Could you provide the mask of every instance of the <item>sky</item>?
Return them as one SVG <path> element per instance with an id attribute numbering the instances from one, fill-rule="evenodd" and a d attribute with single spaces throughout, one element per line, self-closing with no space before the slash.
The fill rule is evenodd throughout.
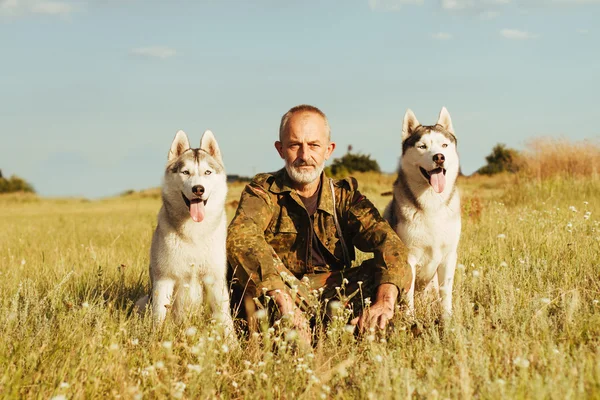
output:
<path id="1" fill-rule="evenodd" d="M 196 148 L 205 129 L 212 129 L 221 149 L 228 174 L 248 176 L 281 168 L 283 164 L 274 147 L 281 116 L 292 106 L 305 103 L 317 106 L 327 114 L 337 147 L 333 157 L 343 157 L 348 146 L 377 160 L 384 172 L 396 171 L 401 150 L 401 122 L 408 107 L 423 124 L 434 124 L 443 105 L 450 111 L 457 138 L 463 173 L 470 174 L 485 164 L 485 158 L 497 142 L 522 150 L 531 138 L 547 136 L 579 140 L 600 137 L 597 108 L 600 85 L 600 0 L 348 0 L 344 1 L 114 0 L 0 0 L 0 168 L 5 176 L 15 174 L 29 181 L 42 196 L 78 196 L 100 198 L 160 185 L 170 145 L 177 130 L 183 128 Z"/>

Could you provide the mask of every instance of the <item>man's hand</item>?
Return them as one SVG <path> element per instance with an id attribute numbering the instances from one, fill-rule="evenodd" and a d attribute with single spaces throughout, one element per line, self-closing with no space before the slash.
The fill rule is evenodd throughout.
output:
<path id="1" fill-rule="evenodd" d="M 394 310 L 398 293 L 398 289 L 394 284 L 388 283 L 383 283 L 378 288 L 376 302 L 370 308 L 365 308 L 360 316 L 353 319 L 350 323 L 353 325 L 358 325 L 359 333 L 363 333 L 366 330 L 377 327 L 382 330 L 385 329 L 388 322 L 394 315 Z"/>
<path id="2" fill-rule="evenodd" d="M 289 294 L 285 292 L 277 290 L 273 290 L 266 293 L 268 296 L 272 297 L 282 316 L 290 316 L 292 325 L 298 332 L 300 339 L 306 344 L 310 345 L 312 337 L 309 323 L 303 312 L 295 305 L 293 300 Z"/>

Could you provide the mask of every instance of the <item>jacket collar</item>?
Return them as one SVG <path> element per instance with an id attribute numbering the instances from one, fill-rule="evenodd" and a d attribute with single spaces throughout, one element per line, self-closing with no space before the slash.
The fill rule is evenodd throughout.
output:
<path id="1" fill-rule="evenodd" d="M 296 196 L 291 196 L 299 201 L 299 197 L 296 192 L 292 187 L 292 181 L 284 167 L 273 174 L 275 178 L 269 187 L 269 191 L 276 194 L 280 194 L 288 192 L 292 193 Z M 334 211 L 332 194 L 329 182 L 330 178 L 327 177 L 323 171 L 320 178 L 321 180 L 319 199 L 317 209 L 324 211 L 332 215 Z"/>

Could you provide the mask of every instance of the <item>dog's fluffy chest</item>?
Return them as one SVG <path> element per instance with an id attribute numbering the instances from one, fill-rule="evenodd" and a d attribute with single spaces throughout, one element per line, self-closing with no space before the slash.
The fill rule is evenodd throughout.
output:
<path id="1" fill-rule="evenodd" d="M 177 231 L 168 226 L 161 226 L 160 222 L 154 237 L 152 251 L 156 253 L 153 258 L 156 262 L 154 267 L 161 270 L 163 265 L 169 267 L 164 271 L 157 271 L 160 275 L 167 274 L 174 278 L 188 280 L 196 276 L 202 276 L 216 267 L 215 263 L 222 264 L 225 258 L 225 250 L 226 222 L 224 217 L 214 221 L 207 220 L 200 223 L 190 222 L 184 223 Z M 219 264 L 218 268 L 223 268 Z"/>

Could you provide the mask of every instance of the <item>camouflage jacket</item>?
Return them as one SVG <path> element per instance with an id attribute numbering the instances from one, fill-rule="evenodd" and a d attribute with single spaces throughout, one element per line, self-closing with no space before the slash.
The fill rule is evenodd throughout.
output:
<path id="1" fill-rule="evenodd" d="M 333 200 L 328 178 L 322 173 L 321 190 L 312 230 L 310 229 L 311 219 L 296 191 L 292 189 L 287 172 L 283 169 L 274 173 L 257 175 L 244 189 L 235 215 L 228 228 L 227 245 L 227 255 L 230 266 L 235 270 L 241 284 L 245 287 L 251 280 L 259 291 L 264 290 L 284 289 L 285 285 L 279 271 L 284 267 L 299 279 L 305 274 L 315 272 L 311 255 L 312 248 L 310 235 L 314 232 L 323 247 L 328 253 L 327 258 L 335 261 L 327 270 L 337 270 L 345 268 L 342 246 L 338 237 L 333 216 Z M 380 215 L 376 207 L 357 190 L 358 185 L 354 177 L 341 180 L 334 180 L 335 204 L 339 222 L 351 260 L 355 258 L 354 246 L 364 252 L 373 252 L 376 267 L 372 274 L 376 284 L 387 283 L 395 284 L 398 288 L 408 290 L 412 274 L 407 263 L 405 246 L 389 225 Z"/>

